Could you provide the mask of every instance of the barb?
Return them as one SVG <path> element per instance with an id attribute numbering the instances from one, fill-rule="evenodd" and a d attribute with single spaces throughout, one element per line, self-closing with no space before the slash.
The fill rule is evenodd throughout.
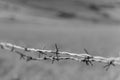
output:
<path id="1" fill-rule="evenodd" d="M 85 65 L 89 65 L 93 66 L 93 62 L 107 63 L 106 64 L 104 67 L 106 70 L 107 71 L 110 67 L 111 66 L 120 65 L 120 57 L 111 57 L 107 58 L 99 56 L 94 56 L 90 55 L 88 51 L 86 51 L 88 50 L 84 48 L 85 53 L 78 54 L 76 53 L 64 52 L 60 52 L 58 47 L 56 43 L 55 46 L 56 51 L 55 49 L 55 51 L 51 50 L 46 50 L 31 48 L 26 48 L 19 46 L 9 43 L 5 42 L 1 42 L 0 44 L 0 48 L 2 49 L 9 50 L 12 52 L 14 52 L 20 55 L 20 59 L 23 59 L 27 61 L 35 60 L 33 61 L 47 60 L 51 60 L 53 64 L 55 62 L 53 61 L 68 60 L 72 60 L 80 62 L 83 62 L 87 64 Z M 36 57 L 28 56 L 28 55 L 24 53 L 24 54 L 21 52 L 20 52 L 16 50 L 21 50 L 26 52 L 35 53 L 39 53 L 39 55 L 36 59 Z M 52 54 L 50 57 L 49 53 L 53 53 Z M 60 54 L 64 56 L 62 56 L 58 55 Z M 66 57 L 67 56 L 69 57 Z"/>
<path id="2" fill-rule="evenodd" d="M 16 47 L 11 47 L 11 52 L 13 52 L 15 48 Z"/>
<path id="3" fill-rule="evenodd" d="M 93 63 L 91 62 L 95 61 L 93 59 L 94 57 L 90 55 L 91 56 L 85 56 L 83 60 L 80 61 L 87 63 L 86 64 L 86 65 L 90 65 L 93 66 Z M 85 53 L 88 54 L 89 54 L 87 50 L 87 49 L 84 48 Z"/>
<path id="4" fill-rule="evenodd" d="M 16 53 L 20 55 L 20 59 L 25 59 L 26 55 L 25 55 L 22 53 L 18 51 L 15 51 Z"/>
<path id="5" fill-rule="evenodd" d="M 55 47 L 56 51 L 52 53 L 56 54 L 54 55 L 56 56 L 51 56 L 52 58 L 52 65 L 56 59 L 56 61 L 57 61 L 61 60 L 60 59 L 59 53 L 60 55 L 59 50 L 59 49 L 56 43 L 55 42 Z"/>
<path id="6" fill-rule="evenodd" d="M 89 54 L 86 48 L 84 48 L 85 53 Z"/>
<path id="7" fill-rule="evenodd" d="M 111 66 L 115 66 L 115 62 L 114 64 L 115 60 L 111 58 L 110 60 L 109 58 L 109 60 L 105 66 L 104 67 L 106 70 L 107 72 L 110 67 Z"/>

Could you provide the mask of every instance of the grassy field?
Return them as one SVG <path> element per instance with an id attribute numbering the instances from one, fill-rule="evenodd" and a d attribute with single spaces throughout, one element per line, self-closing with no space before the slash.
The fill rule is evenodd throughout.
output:
<path id="1" fill-rule="evenodd" d="M 117 58 L 120 54 L 119 55 L 120 47 L 120 32 L 119 25 L 107 24 L 95 24 L 78 20 L 69 20 L 55 19 L 44 17 L 43 16 L 38 18 L 30 17 L 23 16 L 23 19 L 20 14 L 20 19 L 14 18 L 16 19 L 12 19 L 8 17 L 2 17 L 0 20 L 0 41 L 7 41 L 14 44 L 24 46 L 38 48 L 42 48 L 42 46 L 45 46 L 45 49 L 54 49 L 53 46 L 56 43 L 58 43 L 61 50 L 61 51 L 65 51 L 74 52 L 79 54 L 84 51 L 82 50 L 85 48 L 89 51 L 91 55 L 109 57 L 113 56 Z M 119 66 L 109 68 L 111 69 L 107 71 L 102 67 L 106 64 L 96 63 L 93 67 L 89 66 L 87 66 L 83 63 L 79 63 L 74 61 L 67 61 L 57 62 L 53 64 L 50 64 L 52 63 L 48 61 L 44 61 L 36 62 L 32 61 L 27 63 L 23 60 L 19 60 L 19 56 L 14 53 L 8 52 L 10 51 L 0 50 L 0 80 L 119 80 L 120 70 L 119 71 Z"/>

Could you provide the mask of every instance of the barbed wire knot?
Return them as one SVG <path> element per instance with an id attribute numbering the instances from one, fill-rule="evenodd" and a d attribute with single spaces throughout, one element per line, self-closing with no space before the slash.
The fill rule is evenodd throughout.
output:
<path id="1" fill-rule="evenodd" d="M 114 61 L 115 63 L 115 60 L 112 60 L 108 61 L 106 65 L 103 67 L 107 69 L 106 70 L 107 72 L 110 67 L 111 66 L 115 66 Z"/>

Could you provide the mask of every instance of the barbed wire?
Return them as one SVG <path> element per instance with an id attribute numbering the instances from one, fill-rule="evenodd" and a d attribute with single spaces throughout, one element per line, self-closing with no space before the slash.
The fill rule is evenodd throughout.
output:
<path id="1" fill-rule="evenodd" d="M 85 53 L 79 53 L 81 54 L 67 52 L 63 52 L 59 51 L 59 49 L 56 43 L 55 46 L 55 50 L 45 50 L 41 49 L 29 48 L 19 46 L 6 42 L 0 42 L 0 48 L 3 49 L 8 50 L 12 52 L 14 52 L 20 55 L 20 59 L 25 59 L 23 60 L 29 61 L 33 60 L 36 61 L 47 60 L 51 60 L 53 65 L 54 61 L 67 60 L 74 60 L 76 61 L 86 63 L 84 64 L 93 66 L 93 62 L 107 63 L 106 64 L 104 67 L 106 70 L 106 71 L 111 67 L 109 66 L 113 66 L 120 65 L 120 57 L 107 57 L 109 58 L 98 56 L 94 56 L 90 55 L 86 49 L 84 48 Z M 17 50 L 18 49 L 26 52 L 35 53 L 39 53 L 38 57 L 34 57 L 26 54 Z M 49 54 L 53 54 L 54 55 L 49 55 Z M 68 56 L 68 57 L 65 56 L 69 55 Z M 59 55 L 64 55 L 62 56 Z"/>

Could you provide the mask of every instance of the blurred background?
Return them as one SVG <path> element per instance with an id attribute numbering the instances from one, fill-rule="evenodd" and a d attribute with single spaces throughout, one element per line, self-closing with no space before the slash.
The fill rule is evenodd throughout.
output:
<path id="1" fill-rule="evenodd" d="M 72 52 L 80 54 L 80 53 L 84 52 L 84 47 L 88 50 L 91 55 L 98 56 L 109 57 L 113 56 L 115 57 L 119 57 L 120 45 L 120 17 L 119 15 L 120 11 L 119 6 L 120 8 L 120 4 L 119 0 L 0 0 L 0 39 L 1 43 L 6 41 L 17 45 L 36 48 L 41 48 L 45 47 L 45 49 L 50 49 L 54 50 L 53 44 L 57 43 L 60 48 L 61 51 L 65 51 Z M 35 61 L 27 62 L 27 63 L 23 60 L 19 60 L 19 56 L 17 54 L 4 50 L 0 50 L 0 80 L 119 80 L 120 74 L 119 66 L 113 67 L 109 67 L 111 68 L 107 71 L 102 67 L 106 64 L 96 63 L 95 63 L 93 67 L 89 66 L 87 66 L 83 63 L 79 63 L 74 61 L 66 61 L 56 62 L 52 65 L 51 62 L 45 61 L 38 61 L 40 62 Z"/>

